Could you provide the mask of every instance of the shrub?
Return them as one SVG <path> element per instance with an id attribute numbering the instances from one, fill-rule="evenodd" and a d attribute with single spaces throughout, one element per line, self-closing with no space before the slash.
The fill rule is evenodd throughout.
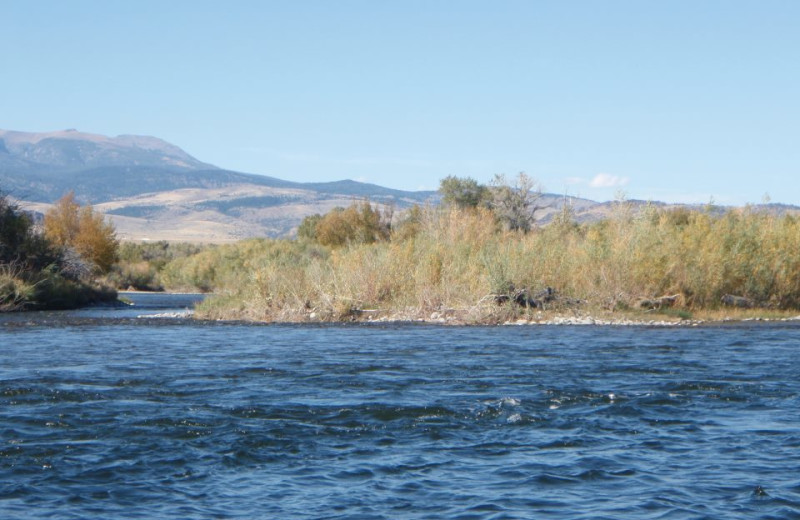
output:
<path id="1" fill-rule="evenodd" d="M 448 176 L 440 181 L 440 186 L 438 190 L 442 197 L 442 202 L 447 206 L 455 207 L 461 209 L 476 209 L 479 207 L 489 207 L 491 199 L 491 194 L 488 188 L 470 177 L 462 178 L 452 176 Z"/>
<path id="2" fill-rule="evenodd" d="M 568 299 L 585 301 L 593 309 L 636 309 L 638 301 L 670 296 L 677 306 L 668 312 L 677 317 L 689 316 L 693 310 L 718 307 L 724 294 L 741 295 L 765 307 L 798 308 L 800 300 L 800 221 L 791 217 L 778 217 L 746 210 L 728 212 L 718 216 L 702 211 L 673 211 L 650 208 L 637 214 L 623 201 L 608 220 L 580 226 L 569 221 L 568 212 L 556 223 L 526 234 L 500 228 L 492 212 L 486 209 L 419 208 L 408 218 L 414 232 L 403 232 L 403 224 L 396 228 L 390 239 L 364 243 L 353 240 L 325 247 L 305 241 L 245 241 L 172 262 L 164 271 L 174 280 L 218 293 L 199 310 L 209 316 L 272 320 L 279 319 L 303 320 L 312 313 L 319 319 L 339 319 L 374 310 L 415 316 L 431 312 L 456 310 L 475 319 L 508 319 L 525 309 L 481 304 L 494 301 L 492 296 L 522 289 L 537 291 L 549 286 Z"/>
<path id="3" fill-rule="evenodd" d="M 20 310 L 33 300 L 34 292 L 34 286 L 24 280 L 24 275 L 21 268 L 17 265 L 11 264 L 0 264 L 0 312 L 4 312 Z"/>
<path id="4" fill-rule="evenodd" d="M 164 289 L 158 278 L 159 273 L 154 264 L 144 261 L 134 263 L 128 262 L 115 264 L 106 277 L 107 282 L 120 289 L 143 291 L 163 291 Z"/>
<path id="5" fill-rule="evenodd" d="M 119 259 L 106 276 L 106 281 L 119 289 L 131 289 L 147 291 L 164 291 L 164 285 L 161 279 L 161 273 L 168 264 L 176 259 L 185 258 L 216 247 L 212 245 L 203 245 L 187 243 L 171 243 L 163 241 L 138 243 L 128 242 L 120 243 L 118 255 Z"/>
<path id="6" fill-rule="evenodd" d="M 347 209 L 336 208 L 318 220 L 314 230 L 314 235 L 318 244 L 334 247 L 339 247 L 349 244 L 368 244 L 388 239 L 390 234 L 390 217 L 386 218 L 368 202 L 351 204 Z M 303 231 L 307 236 L 311 231 Z"/>
<path id="7" fill-rule="evenodd" d="M 297 233 L 297 238 L 301 240 L 317 241 L 317 227 L 323 216 L 319 214 L 314 214 L 304 218 L 298 228 Z"/>
<path id="8" fill-rule="evenodd" d="M 11 311 L 29 309 L 71 308 L 99 301 L 116 299 L 116 292 L 98 286 L 89 279 L 86 264 L 71 247 L 56 247 L 50 240 L 35 229 L 32 219 L 0 193 L 0 311 Z"/>
<path id="9" fill-rule="evenodd" d="M 75 250 L 83 259 L 92 264 L 99 273 L 108 273 L 117 258 L 118 245 L 113 225 L 106 221 L 102 215 L 95 214 L 90 206 L 81 207 L 76 201 L 74 193 L 70 192 L 64 196 L 45 214 L 44 225 L 45 236 L 54 244 L 62 248 L 70 248 Z"/>

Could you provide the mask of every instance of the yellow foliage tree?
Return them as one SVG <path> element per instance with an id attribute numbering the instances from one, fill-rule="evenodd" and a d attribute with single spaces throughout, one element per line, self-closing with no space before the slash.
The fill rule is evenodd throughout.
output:
<path id="1" fill-rule="evenodd" d="M 63 248 L 72 246 L 79 226 L 79 212 L 80 206 L 75 199 L 74 193 L 70 191 L 57 201 L 53 207 L 45 214 L 44 221 L 44 231 L 47 238 L 55 245 Z"/>
<path id="2" fill-rule="evenodd" d="M 60 247 L 71 248 L 84 260 L 93 264 L 99 272 L 106 273 L 117 260 L 118 254 L 118 243 L 113 225 L 105 220 L 103 216 L 94 212 L 91 206 L 81 206 L 77 203 L 73 192 L 69 192 L 60 199 L 46 214 L 44 220 L 44 231 L 47 238 Z"/>
<path id="3" fill-rule="evenodd" d="M 345 209 L 337 208 L 322 217 L 316 222 L 315 233 L 316 240 L 322 245 L 337 247 L 352 243 L 367 244 L 389 239 L 390 231 L 390 217 L 381 215 L 379 210 L 373 208 L 369 202 L 363 202 L 359 204 L 355 203 Z"/>

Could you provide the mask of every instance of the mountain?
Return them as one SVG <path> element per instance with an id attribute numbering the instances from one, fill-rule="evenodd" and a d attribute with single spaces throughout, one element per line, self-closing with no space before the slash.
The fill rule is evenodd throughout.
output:
<path id="1" fill-rule="evenodd" d="M 175 170 L 197 170 L 216 169 L 216 167 L 199 161 L 176 146 L 154 137 L 127 135 L 110 137 L 70 130 L 41 133 L 35 133 L 0 130 L 0 166 L 10 165 L 47 174 L 57 172 L 76 171 L 98 167 L 119 166 L 145 166 Z"/>
<path id="2" fill-rule="evenodd" d="M 345 207 L 358 200 L 367 200 L 382 207 L 402 210 L 414 204 L 438 203 L 439 195 L 432 191 L 410 192 L 349 180 L 321 183 L 300 183 L 267 176 L 231 171 L 200 161 L 173 144 L 154 137 L 126 135 L 110 137 L 71 130 L 37 133 L 0 130 L 0 190 L 21 201 L 23 207 L 42 214 L 66 192 L 73 190 L 80 202 L 89 203 L 112 220 L 120 238 L 130 240 L 163 240 L 209 242 L 223 242 L 252 237 L 290 237 L 305 216 L 325 213 L 336 207 Z M 605 218 L 614 211 L 615 204 L 545 193 L 540 200 L 539 221 L 545 224 L 568 202 L 578 222 L 594 221 Z M 757 207 L 761 211 L 800 214 L 800 207 L 772 204 Z M 660 202 L 628 201 L 634 212 L 648 204 L 663 207 L 679 206 Z"/>
<path id="3" fill-rule="evenodd" d="M 154 137 L 126 135 L 110 137 L 71 130 L 40 133 L 0 130 L 0 189 L 25 203 L 32 210 L 42 212 L 65 193 L 72 190 L 81 202 L 91 204 L 111 218 L 122 238 L 212 241 L 225 241 L 257 236 L 289 236 L 306 215 L 324 213 L 337 206 L 347 206 L 355 200 L 367 199 L 374 203 L 401 209 L 438 198 L 435 192 L 410 192 L 347 180 L 324 183 L 300 183 L 267 176 L 230 171 L 200 161 L 173 144 Z"/>

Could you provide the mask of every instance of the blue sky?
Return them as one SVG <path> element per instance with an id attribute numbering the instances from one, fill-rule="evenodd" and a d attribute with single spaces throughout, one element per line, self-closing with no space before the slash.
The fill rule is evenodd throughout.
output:
<path id="1" fill-rule="evenodd" d="M 70 128 L 109 135 L 138 134 L 162 137 L 203 160 L 225 168 L 300 181 L 323 181 L 350 178 L 402 189 L 435 189 L 446 175 L 468 176 L 487 183 L 496 172 L 513 175 L 522 170 L 540 180 L 546 190 L 606 201 L 622 190 L 628 198 L 737 204 L 764 200 L 800 204 L 800 4 L 796 0 L 544 1 L 376 1 L 98 1 L 4 1 L 0 20 L 3 66 L 0 94 L 0 129 L 46 131 Z"/>

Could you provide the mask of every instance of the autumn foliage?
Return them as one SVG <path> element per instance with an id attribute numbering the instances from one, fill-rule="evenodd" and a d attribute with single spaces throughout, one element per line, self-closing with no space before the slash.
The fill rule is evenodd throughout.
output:
<path id="1" fill-rule="evenodd" d="M 68 309 L 102 301 L 116 300 L 116 292 L 100 285 L 90 276 L 89 263 L 79 257 L 75 247 L 56 243 L 46 236 L 36 223 L 32 215 L 22 210 L 0 192 L 0 312 L 34 309 Z M 76 234 L 79 242 L 90 235 L 85 230 L 90 230 L 98 223 L 88 224 L 88 220 L 98 220 L 89 212 L 82 212 L 67 199 L 64 206 L 76 210 L 62 214 L 65 223 L 71 222 L 80 228 L 83 216 L 84 235 Z M 54 212 L 49 219 L 51 230 L 68 226 L 53 226 L 54 220 L 60 216 Z M 108 225 L 101 228 L 108 231 Z"/>
<path id="2" fill-rule="evenodd" d="M 44 220 L 44 229 L 45 235 L 51 242 L 60 247 L 73 250 L 86 262 L 90 263 L 93 269 L 101 273 L 107 273 L 117 259 L 118 243 L 113 225 L 106 221 L 103 216 L 94 212 L 91 206 L 82 206 L 76 202 L 74 193 L 70 192 L 58 201 L 46 214 Z"/>
<path id="3" fill-rule="evenodd" d="M 369 202 L 353 203 L 347 209 L 337 208 L 323 216 L 316 215 L 306 218 L 301 225 L 297 235 L 303 237 L 312 238 L 321 245 L 335 247 L 339 247 L 351 244 L 368 244 L 389 239 L 390 232 L 391 213 L 382 214 L 377 208 L 373 208 Z"/>

